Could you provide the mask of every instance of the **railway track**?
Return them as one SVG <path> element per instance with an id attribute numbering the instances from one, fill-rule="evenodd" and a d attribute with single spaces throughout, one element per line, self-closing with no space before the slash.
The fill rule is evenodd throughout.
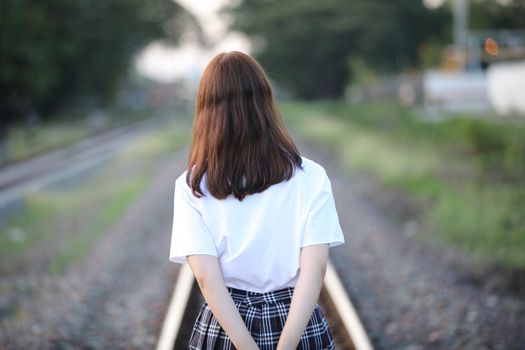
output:
<path id="1" fill-rule="evenodd" d="M 330 325 L 338 350 L 373 350 L 373 347 L 354 307 L 336 271 L 329 261 L 324 283 L 319 302 L 324 313 Z M 184 349 L 190 334 L 192 325 L 202 301 L 202 297 L 199 292 L 192 273 L 188 265 L 182 265 L 180 270 L 157 344 L 156 350 L 172 350 Z"/>
<path id="2" fill-rule="evenodd" d="M 69 146 L 56 149 L 28 159 L 0 166 L 0 209 L 10 202 L 20 197 L 29 191 L 49 185 L 82 173 L 108 159 L 115 154 L 123 150 L 128 145 L 142 135 L 163 127 L 169 123 L 171 119 L 164 117 L 153 117 L 148 119 L 104 132 L 88 137 Z"/>

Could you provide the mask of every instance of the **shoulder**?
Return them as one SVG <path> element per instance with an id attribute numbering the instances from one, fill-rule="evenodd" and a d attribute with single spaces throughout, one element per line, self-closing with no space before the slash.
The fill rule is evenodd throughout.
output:
<path id="1" fill-rule="evenodd" d="M 187 182 L 186 183 L 187 170 L 186 170 L 178 176 L 175 181 L 175 191 L 191 192 L 191 189 Z"/>
<path id="2" fill-rule="evenodd" d="M 329 181 L 326 171 L 324 167 L 318 163 L 306 157 L 301 156 L 302 160 L 302 170 L 298 171 L 300 177 L 303 188 L 307 191 L 317 191 L 326 185 Z"/>
<path id="3" fill-rule="evenodd" d="M 180 196 L 180 195 L 184 196 L 188 200 L 194 202 L 201 200 L 206 196 L 207 192 L 206 185 L 205 186 L 206 180 L 205 182 L 206 173 L 202 178 L 200 186 L 205 196 L 197 197 L 193 194 L 193 191 L 190 185 L 188 184 L 187 179 L 188 170 L 186 169 L 176 178 L 175 183 L 175 194 Z"/>
<path id="4" fill-rule="evenodd" d="M 175 186 L 174 190 L 176 195 L 185 197 L 186 199 L 191 200 L 193 199 L 192 189 L 191 188 L 186 181 L 187 171 L 186 169 L 185 171 L 180 174 L 176 179 L 175 182 Z"/>
<path id="5" fill-rule="evenodd" d="M 301 155 L 302 163 L 302 168 L 304 172 L 305 173 L 310 176 L 315 178 L 316 177 L 322 177 L 326 176 L 326 172 L 323 166 L 312 160 L 306 157 L 302 156 Z"/>
<path id="6" fill-rule="evenodd" d="M 188 186 L 186 182 L 187 170 L 186 170 L 180 174 L 176 179 L 175 184 L 178 186 L 185 184 Z"/>

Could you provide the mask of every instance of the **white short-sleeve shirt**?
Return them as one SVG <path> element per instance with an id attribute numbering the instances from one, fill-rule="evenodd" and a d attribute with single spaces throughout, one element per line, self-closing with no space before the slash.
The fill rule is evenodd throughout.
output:
<path id="1" fill-rule="evenodd" d="M 176 263 L 186 263 L 186 256 L 196 254 L 204 254 L 216 256 L 220 264 L 226 286 L 257 292 L 266 292 L 295 286 L 299 273 L 300 249 L 304 246 L 327 243 L 331 247 L 344 243 L 344 237 L 341 229 L 329 179 L 323 167 L 310 159 L 302 157 L 302 169 L 297 168 L 291 179 L 271 186 L 263 192 L 249 195 L 240 201 L 232 195 L 222 200 L 216 199 L 206 190 L 204 177 L 201 187 L 204 194 L 200 199 L 193 195 L 185 180 L 186 172 L 180 175 L 175 182 L 173 224 L 169 260 Z"/>

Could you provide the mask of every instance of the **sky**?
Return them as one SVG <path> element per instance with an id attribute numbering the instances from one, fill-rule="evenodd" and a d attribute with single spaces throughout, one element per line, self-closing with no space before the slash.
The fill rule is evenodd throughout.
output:
<path id="1" fill-rule="evenodd" d="M 141 74 L 152 79 L 163 82 L 169 82 L 181 79 L 192 81 L 197 81 L 205 66 L 214 55 L 223 51 L 237 50 L 250 53 L 250 45 L 248 39 L 240 33 L 228 32 L 225 20 L 218 15 L 218 10 L 231 0 L 177 0 L 177 2 L 184 7 L 198 19 L 206 35 L 212 40 L 218 42 L 213 48 L 202 48 L 190 39 L 182 41 L 180 46 L 174 48 L 163 45 L 160 41 L 154 42 L 147 46 L 139 55 L 136 62 L 137 71 Z"/>

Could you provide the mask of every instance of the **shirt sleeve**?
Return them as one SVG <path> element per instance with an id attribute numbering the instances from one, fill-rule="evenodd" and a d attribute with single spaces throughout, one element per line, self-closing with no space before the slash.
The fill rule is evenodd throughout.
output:
<path id="1" fill-rule="evenodd" d="M 323 177 L 321 186 L 317 191 L 314 197 L 307 215 L 305 229 L 303 233 L 303 237 L 301 247 L 310 245 L 323 244 L 327 243 L 332 247 L 345 243 L 344 236 L 339 221 L 331 186 L 331 183 L 325 171 L 323 171 Z"/>
<path id="2" fill-rule="evenodd" d="M 203 221 L 202 215 L 195 204 L 195 198 L 188 186 L 182 181 L 176 181 L 174 193 L 174 211 L 170 250 L 169 260 L 176 263 L 187 263 L 187 255 L 201 254 L 217 256 L 217 252 L 215 244 L 207 225 Z"/>

